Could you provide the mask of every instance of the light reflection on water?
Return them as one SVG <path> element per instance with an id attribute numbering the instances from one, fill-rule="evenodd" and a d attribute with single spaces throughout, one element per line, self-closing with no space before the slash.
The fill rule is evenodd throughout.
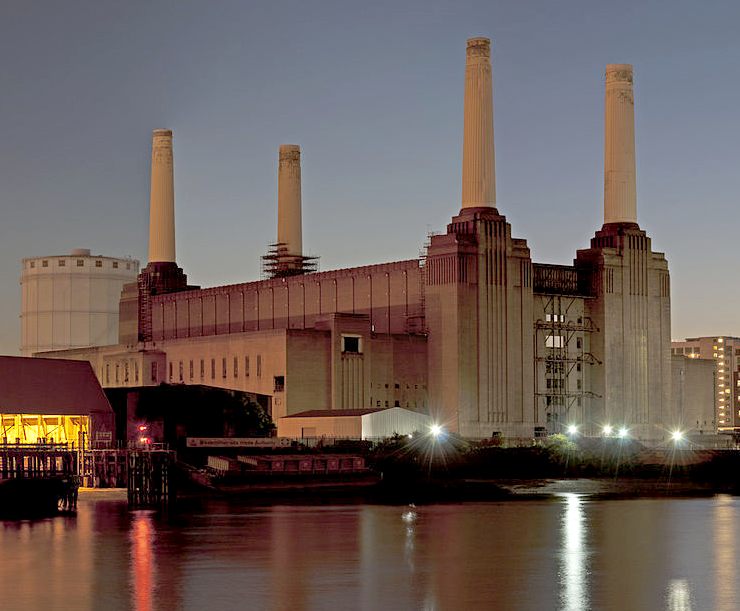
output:
<path id="1" fill-rule="evenodd" d="M 31 522 L 0 522 L 0 609 L 32 611 L 55 608 L 97 611 L 205 609 L 331 610 L 352 609 L 560 609 L 567 611 L 598 609 L 738 610 L 739 500 L 728 496 L 703 499 L 652 499 L 602 501 L 568 493 L 553 500 L 460 505 L 394 506 L 369 505 L 243 507 L 211 502 L 169 523 L 151 512 L 127 512 L 125 503 L 81 498 L 79 517 Z"/>
<path id="2" fill-rule="evenodd" d="M 567 611 L 579 611 L 589 609 L 586 580 L 587 574 L 585 540 L 585 531 L 583 501 L 581 495 L 569 493 L 563 495 L 565 504 L 562 521 L 561 570 L 560 588 L 561 596 L 561 608 Z"/>

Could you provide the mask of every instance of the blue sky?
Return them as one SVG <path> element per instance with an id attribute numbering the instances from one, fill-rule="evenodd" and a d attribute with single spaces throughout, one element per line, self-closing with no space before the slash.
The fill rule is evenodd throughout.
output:
<path id="1" fill-rule="evenodd" d="M 178 261 L 193 282 L 206 287 L 258 278 L 259 258 L 275 235 L 278 145 L 300 143 L 303 153 L 304 248 L 326 269 L 416 257 L 428 231 L 440 231 L 459 209 L 465 39 L 476 34 L 492 37 L 498 208 L 511 221 L 514 235 L 527 239 L 535 262 L 569 263 L 602 223 L 603 173 L 603 74 L 606 63 L 631 63 L 635 65 L 638 216 L 657 250 L 666 251 L 672 275 L 673 336 L 723 334 L 740 335 L 737 235 L 740 185 L 740 4 L 731 2 L 462 1 L 386 2 L 107 1 L 3 1 L 0 10 L 0 353 L 16 353 L 19 344 L 20 262 L 22 257 L 62 254 L 79 247 L 112 256 L 146 257 L 150 134 L 155 127 L 174 129 Z"/>

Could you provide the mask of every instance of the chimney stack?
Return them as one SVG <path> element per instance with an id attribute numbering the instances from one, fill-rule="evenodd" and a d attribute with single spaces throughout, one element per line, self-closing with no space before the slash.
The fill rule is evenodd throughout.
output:
<path id="1" fill-rule="evenodd" d="M 637 223 L 636 196 L 636 176 L 634 120 L 633 71 L 632 64 L 609 64 L 606 69 L 605 82 L 605 141 L 604 164 L 604 224 L 617 223 Z"/>
<path id="2" fill-rule="evenodd" d="M 173 160 L 172 143 L 172 131 L 164 129 L 155 129 L 152 135 L 152 153 L 150 199 L 150 209 L 149 262 L 175 262 L 174 190 Z"/>
<path id="3" fill-rule="evenodd" d="M 282 144 L 279 149 L 278 198 L 278 231 L 277 240 L 279 245 L 285 249 L 285 254 L 297 257 L 302 257 L 301 185 L 300 147 L 296 145 Z"/>
<path id="4" fill-rule="evenodd" d="M 492 75 L 490 59 L 490 39 L 478 37 L 467 40 L 464 106 L 464 128 L 462 190 L 462 208 L 496 207 L 495 192 L 495 165 L 492 88 Z"/>

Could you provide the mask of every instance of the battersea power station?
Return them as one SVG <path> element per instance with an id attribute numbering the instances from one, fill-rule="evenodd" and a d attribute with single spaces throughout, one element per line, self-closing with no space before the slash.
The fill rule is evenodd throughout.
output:
<path id="1" fill-rule="evenodd" d="M 598 434 L 605 426 L 624 427 L 636 438 L 658 440 L 682 422 L 671 401 L 670 284 L 667 262 L 638 223 L 636 200 L 633 74 L 631 65 L 607 65 L 605 81 L 604 220 L 591 239 L 577 251 L 572 265 L 533 263 L 526 240 L 515 237 L 502 209 L 497 209 L 490 41 L 484 37 L 467 40 L 465 76 L 461 207 L 450 203 L 451 220 L 445 231 L 432 236 L 421 258 L 320 272 L 314 258 L 303 255 L 301 210 L 301 161 L 299 145 L 279 146 L 277 237 L 262 260 L 263 279 L 208 289 L 190 285 L 176 259 L 172 131 L 156 129 L 153 134 L 148 265 L 121 294 L 118 345 L 57 351 L 44 356 L 89 360 L 104 387 L 139 387 L 163 384 L 194 384 L 237 390 L 256 395 L 268 407 L 275 423 L 308 411 L 324 410 L 338 416 L 394 406 L 426 414 L 449 430 L 474 439 L 495 435 L 527 437 L 576 425 L 585 433 Z"/>

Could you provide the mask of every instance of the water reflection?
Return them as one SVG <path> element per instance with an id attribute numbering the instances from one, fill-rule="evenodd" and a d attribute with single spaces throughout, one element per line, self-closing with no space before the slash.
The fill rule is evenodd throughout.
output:
<path id="1" fill-rule="evenodd" d="M 738 502 L 734 497 L 602 501 L 569 493 L 556 500 L 410 507 L 362 505 L 253 507 L 219 502 L 199 504 L 197 510 L 169 522 L 149 512 L 128 512 L 125 502 L 83 502 L 77 518 L 28 523 L 0 523 L 0 609 L 4 611 L 70 608 L 81 610 L 140 611 L 255 608 L 275 611 L 327 609 L 387 610 L 426 609 L 586 610 L 663 609 L 670 611 L 738 609 Z"/>
<path id="2" fill-rule="evenodd" d="M 587 576 L 587 569 L 585 543 L 585 532 L 584 501 L 580 495 L 572 493 L 563 494 L 565 501 L 565 509 L 562 520 L 562 539 L 560 556 L 561 560 L 560 578 L 561 592 L 561 608 L 568 611 L 588 609 Z"/>
<path id="3" fill-rule="evenodd" d="M 674 579 L 669 583 L 668 598 L 668 611 L 691 611 L 691 600 L 690 591 L 688 583 L 685 579 Z"/>
<path id="4" fill-rule="evenodd" d="M 406 527 L 406 531 L 404 551 L 404 556 L 409 572 L 413 574 L 415 570 L 414 554 L 415 548 L 415 529 L 418 516 L 415 506 L 411 505 L 401 516 Z"/>
<path id="5" fill-rule="evenodd" d="M 733 611 L 737 609 L 736 590 L 736 571 L 735 522 L 737 518 L 733 498 L 725 494 L 716 499 L 714 510 L 714 531 L 715 587 L 716 597 L 715 611 Z"/>
<path id="6" fill-rule="evenodd" d="M 154 535 L 153 514 L 147 511 L 138 511 L 133 514 L 130 530 L 131 552 L 131 577 L 133 600 L 133 607 L 135 611 L 152 611 L 154 571 L 153 552 L 152 548 Z"/>

